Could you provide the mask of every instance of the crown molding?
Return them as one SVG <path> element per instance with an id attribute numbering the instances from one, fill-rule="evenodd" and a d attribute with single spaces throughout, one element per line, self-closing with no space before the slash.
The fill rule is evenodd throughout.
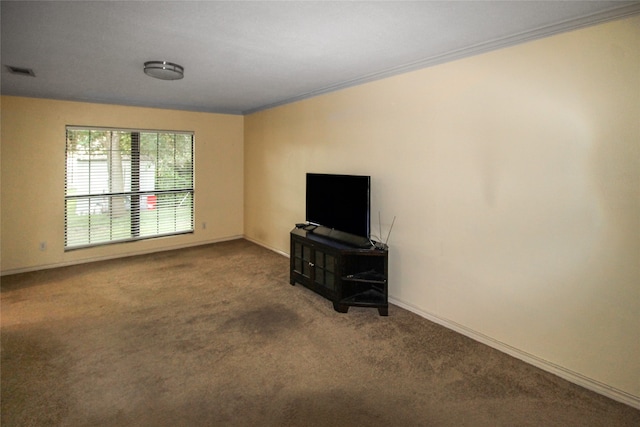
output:
<path id="1" fill-rule="evenodd" d="M 288 104 L 332 92 L 405 73 L 465 58 L 535 40 L 618 19 L 622 19 L 633 15 L 640 14 L 640 1 L 636 3 L 619 7 L 615 7 L 595 14 L 588 15 L 541 27 L 514 35 L 492 40 L 461 49 L 422 59 L 417 61 L 370 74 L 312 91 L 307 92 L 276 102 L 243 111 L 242 115 L 246 115 Z"/>

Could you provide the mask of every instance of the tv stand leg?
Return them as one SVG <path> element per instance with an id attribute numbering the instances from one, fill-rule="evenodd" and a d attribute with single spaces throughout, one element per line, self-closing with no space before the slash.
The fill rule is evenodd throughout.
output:
<path id="1" fill-rule="evenodd" d="M 388 307 L 378 307 L 378 311 L 380 316 L 388 316 Z"/>
<path id="2" fill-rule="evenodd" d="M 349 308 L 349 306 L 347 305 L 341 304 L 334 302 L 333 305 L 335 311 L 342 313 L 347 313 Z"/>

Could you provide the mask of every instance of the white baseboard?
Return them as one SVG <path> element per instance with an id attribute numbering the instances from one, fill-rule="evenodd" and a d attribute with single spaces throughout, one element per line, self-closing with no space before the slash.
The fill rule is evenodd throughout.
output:
<path id="1" fill-rule="evenodd" d="M 640 397 L 636 396 L 540 358 L 504 343 L 459 324 L 424 311 L 410 304 L 389 296 L 389 302 L 414 313 L 435 323 L 457 332 L 472 339 L 553 374 L 568 381 L 605 396 L 640 410 Z M 179 249 L 239 239 L 243 238 L 267 249 L 289 258 L 289 254 L 269 246 L 257 240 L 239 235 L 186 245 L 143 251 L 137 251 L 121 254 L 89 258 L 77 261 L 4 271 L 0 275 L 7 275 L 87 263 Z"/>
<path id="2" fill-rule="evenodd" d="M 459 333 L 472 339 L 553 374 L 568 381 L 605 396 L 640 410 L 640 397 L 631 394 L 595 380 L 573 371 L 545 360 L 504 343 L 459 324 L 424 311 L 410 304 L 389 296 L 389 302 L 414 313 L 433 322 Z"/>
<path id="3" fill-rule="evenodd" d="M 459 324 L 424 311 L 408 303 L 390 296 L 389 302 L 416 314 L 431 321 L 493 348 L 573 383 L 607 397 L 640 410 L 640 397 L 631 394 L 588 377 L 501 342 L 497 340 Z M 287 253 L 277 250 L 261 242 L 244 237 L 248 240 L 284 256 L 289 257 Z"/>
<path id="4" fill-rule="evenodd" d="M 244 239 L 251 242 L 263 247 L 274 252 L 286 257 L 286 258 L 290 258 L 290 255 L 287 253 L 274 248 L 268 245 L 263 242 L 244 236 Z"/>
<path id="5" fill-rule="evenodd" d="M 85 258 L 80 260 L 75 260 L 66 262 L 54 263 L 10 270 L 2 271 L 0 275 L 1 276 L 37 271 L 82 264 L 120 258 L 168 251 L 187 248 L 234 240 L 243 239 L 243 235 L 236 235 L 227 237 L 188 244 L 175 245 L 145 250 L 133 251 L 110 255 Z"/>

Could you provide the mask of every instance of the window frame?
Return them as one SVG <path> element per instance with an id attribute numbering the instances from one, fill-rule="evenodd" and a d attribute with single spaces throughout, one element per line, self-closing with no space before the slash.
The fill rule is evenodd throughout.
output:
<path id="1" fill-rule="evenodd" d="M 195 131 L 186 131 L 90 126 L 66 125 L 65 130 L 65 185 L 64 208 L 64 252 L 101 246 L 188 234 L 193 234 L 195 230 Z M 112 132 L 130 134 L 129 170 L 121 178 L 130 186 L 120 191 L 112 191 L 112 181 L 111 162 L 108 158 L 113 154 L 107 154 L 107 173 L 99 178 L 108 180 L 109 191 L 96 192 L 91 189 L 91 166 L 92 156 L 97 156 L 90 147 L 81 154 L 81 149 L 70 149 L 70 133 L 79 131 Z M 169 169 L 174 175 L 180 174 L 180 181 L 186 181 L 186 185 L 171 185 L 167 188 L 156 188 L 167 185 L 167 179 L 159 179 L 158 169 L 160 162 L 160 135 L 168 135 L 173 137 L 173 154 L 175 159 L 178 144 L 177 135 L 189 137 L 183 143 L 190 141 L 189 149 L 185 151 L 190 157 L 187 168 L 179 168 L 175 162 Z M 141 189 L 141 172 L 140 167 L 143 155 L 150 156 L 141 149 L 142 135 L 155 134 L 157 151 L 155 160 L 150 162 L 153 166 L 153 189 Z M 69 185 L 74 181 L 70 177 L 70 162 L 79 160 L 75 156 L 88 158 L 88 172 L 83 183 L 89 190 L 73 195 Z M 114 237 L 113 208 L 114 198 L 121 198 L 129 213 L 129 234 L 125 237 Z M 87 223 L 84 237 L 81 232 L 74 234 L 70 226 L 70 211 L 78 201 L 83 201 L 86 208 Z M 91 223 L 92 216 L 109 214 L 108 238 L 101 234 L 92 241 L 93 230 Z M 142 218 L 144 210 L 149 209 L 149 196 L 153 196 L 153 209 L 157 209 L 155 222 Z M 108 210 L 94 213 L 91 208 L 92 199 L 107 200 Z M 188 217 L 182 216 L 177 220 L 177 210 L 187 198 Z M 172 221 L 160 220 L 161 211 L 165 217 L 170 214 L 173 208 L 173 230 L 169 229 Z M 112 153 L 112 147 L 105 142 L 102 149 Z M 155 225 L 157 232 L 149 232 L 150 225 Z M 180 205 L 174 202 L 184 194 Z M 127 153 L 118 147 L 119 156 Z M 140 205 L 143 200 L 147 203 L 145 209 Z M 173 202 L 165 203 L 160 200 L 170 200 L 174 198 Z M 76 242 L 82 239 L 88 240 L 82 244 Z M 144 233 L 141 233 L 141 225 L 145 226 Z M 72 215 L 79 216 L 76 209 Z M 121 161 L 121 166 L 127 163 Z M 101 174 L 93 172 L 97 176 Z"/>

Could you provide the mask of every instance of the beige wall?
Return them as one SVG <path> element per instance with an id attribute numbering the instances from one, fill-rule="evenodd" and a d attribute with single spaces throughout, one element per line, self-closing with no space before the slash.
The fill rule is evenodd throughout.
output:
<path id="1" fill-rule="evenodd" d="M 68 264 L 97 259 L 168 249 L 239 237 L 243 235 L 243 117 L 238 116 L 60 101 L 2 96 L 1 101 L 1 248 L 2 274 Z M 65 125 L 80 125 L 148 129 L 185 130 L 195 132 L 195 230 L 193 234 L 68 252 L 64 252 Z M 48 243 L 45 251 L 39 251 L 40 242 Z M 201 228 L 203 221 L 207 223 L 206 229 Z"/>
<path id="2" fill-rule="evenodd" d="M 398 216 L 390 240 L 390 295 L 395 302 L 524 356 L 592 384 L 599 384 L 638 405 L 640 393 L 640 17 L 636 16 L 389 78 L 250 115 L 245 118 L 245 236 L 272 248 L 288 253 L 288 232 L 296 222 L 304 221 L 304 178 L 306 171 L 372 175 L 372 230 L 378 231 L 377 215 L 380 211 L 385 235 L 394 216 Z"/>

